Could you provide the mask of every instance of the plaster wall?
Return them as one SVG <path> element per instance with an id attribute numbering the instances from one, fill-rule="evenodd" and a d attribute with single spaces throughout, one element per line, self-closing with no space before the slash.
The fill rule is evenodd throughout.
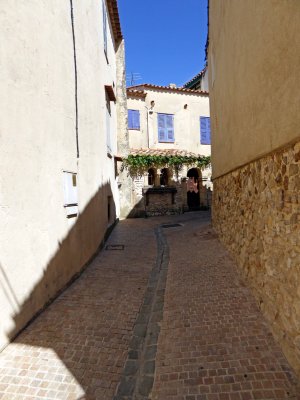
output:
<path id="1" fill-rule="evenodd" d="M 129 143 L 131 148 L 148 148 L 147 133 L 147 108 L 150 109 L 151 105 L 151 101 L 154 101 L 153 113 L 148 115 L 148 131 L 150 148 L 172 149 L 185 150 L 204 155 L 210 155 L 210 145 L 202 145 L 200 142 L 200 116 L 209 116 L 209 100 L 208 95 L 194 94 L 188 94 L 176 92 L 147 89 L 145 92 L 147 95 L 145 99 L 128 98 L 128 109 L 133 109 L 140 110 L 141 130 L 129 130 Z M 158 143 L 158 113 L 174 114 L 174 129 L 175 143 Z M 183 107 L 187 105 L 186 109 Z"/>
<path id="2" fill-rule="evenodd" d="M 0 128 L 0 315 L 1 322 L 0 348 L 4 346 L 82 267 L 96 251 L 107 229 L 114 221 L 119 212 L 118 191 L 115 178 L 114 159 L 107 156 L 106 137 L 106 109 L 104 85 L 114 86 L 116 82 L 115 49 L 110 24 L 108 30 L 108 63 L 104 53 L 103 31 L 101 2 L 93 0 L 73 0 L 74 29 L 77 72 L 77 94 L 75 90 L 75 72 L 70 0 L 14 0 L 0 5 L 0 27 L 2 42 L 0 49 L 0 91 L 6 94 L 0 98 L 1 115 Z M 64 206 L 63 170 L 77 173 L 79 214 L 77 218 L 67 219 Z M 113 152 L 117 150 L 116 137 L 117 124 L 115 103 L 111 102 L 111 125 Z M 78 101 L 78 132 L 79 156 L 77 158 L 75 93 Z M 108 219 L 108 195 L 111 202 L 111 215 Z"/>
<path id="3" fill-rule="evenodd" d="M 300 78 L 300 29 L 300 5 L 299 1 L 265 0 L 230 0 L 226 1 L 210 0 L 209 19 L 209 55 L 208 59 L 209 71 L 212 138 L 212 154 L 213 176 L 215 178 L 285 145 L 296 141 L 300 136 L 300 116 L 298 109 L 300 98 L 299 84 Z"/>

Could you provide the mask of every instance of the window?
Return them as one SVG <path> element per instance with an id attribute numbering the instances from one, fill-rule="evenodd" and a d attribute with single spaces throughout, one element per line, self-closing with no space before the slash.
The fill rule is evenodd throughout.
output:
<path id="1" fill-rule="evenodd" d="M 77 184 L 77 174 L 71 172 L 63 171 L 64 196 L 64 206 L 66 210 L 67 218 L 73 218 L 77 216 L 78 212 L 78 205 Z"/>
<path id="2" fill-rule="evenodd" d="M 104 46 L 104 50 L 106 57 L 107 58 L 108 58 L 107 49 L 107 15 L 106 10 L 105 1 L 102 2 L 102 7 L 103 29 Z"/>
<path id="3" fill-rule="evenodd" d="M 140 112 L 137 110 L 133 110 L 129 109 L 128 112 L 128 129 L 140 130 Z"/>
<path id="4" fill-rule="evenodd" d="M 211 144 L 210 131 L 210 117 L 202 117 L 201 115 L 200 120 L 200 140 L 201 144 L 209 145 Z"/>
<path id="5" fill-rule="evenodd" d="M 158 141 L 161 142 L 169 142 L 173 143 L 174 141 L 174 115 L 170 114 L 164 114 L 158 113 Z"/>

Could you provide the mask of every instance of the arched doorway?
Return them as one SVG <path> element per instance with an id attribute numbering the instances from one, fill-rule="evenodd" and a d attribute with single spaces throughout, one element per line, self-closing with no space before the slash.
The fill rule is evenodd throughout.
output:
<path id="1" fill-rule="evenodd" d="M 155 184 L 155 180 L 156 172 L 154 168 L 150 168 L 148 171 L 148 186 L 154 186 Z"/>
<path id="2" fill-rule="evenodd" d="M 187 176 L 187 204 L 190 210 L 194 210 L 199 208 L 200 207 L 200 203 L 199 182 L 199 173 L 197 168 L 192 168 L 188 171 Z"/>
<path id="3" fill-rule="evenodd" d="M 168 168 L 163 168 L 162 170 L 161 168 L 160 181 L 160 185 L 163 186 L 168 186 L 169 182 L 169 172 Z"/>

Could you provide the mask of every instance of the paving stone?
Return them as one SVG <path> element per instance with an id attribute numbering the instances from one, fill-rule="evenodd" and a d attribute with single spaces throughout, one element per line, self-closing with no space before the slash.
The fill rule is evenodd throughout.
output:
<path id="1" fill-rule="evenodd" d="M 139 365 L 138 361 L 136 360 L 127 360 L 126 365 L 125 363 L 124 373 L 126 376 L 133 375 L 137 372 Z"/>
<path id="2" fill-rule="evenodd" d="M 123 252 L 102 251 L 82 275 L 11 344 L 0 355 L 0 397 L 12 400 L 36 399 L 41 398 L 67 400 L 87 399 L 100 400 L 111 400 L 123 373 L 129 347 L 134 351 L 138 351 L 142 338 L 133 335 L 133 327 L 143 303 L 149 275 L 156 264 L 156 238 L 154 229 L 158 222 L 146 220 L 128 220 L 120 222 L 114 230 L 108 243 L 121 243 L 126 246 Z M 121 388 L 124 393 L 131 393 L 134 386 L 133 381 L 124 381 Z M 125 366 L 126 372 L 132 374 L 135 368 L 135 360 Z M 139 333 L 145 335 L 145 327 L 139 326 Z M 140 248 L 147 248 L 147 254 L 141 254 Z"/>
<path id="3" fill-rule="evenodd" d="M 148 361 L 144 363 L 143 368 L 143 373 L 146 374 L 154 374 L 155 370 L 155 362 L 153 359 L 152 361 Z"/>
<path id="4" fill-rule="evenodd" d="M 147 329 L 147 325 L 145 324 L 138 324 L 134 326 L 134 330 L 133 331 L 134 335 L 141 337 L 145 337 Z"/>
<path id="5" fill-rule="evenodd" d="M 144 357 L 145 357 L 146 360 L 150 360 L 154 359 L 156 355 L 157 347 L 156 345 L 150 345 L 152 346 L 147 346 Z"/>
<path id="6" fill-rule="evenodd" d="M 170 248 L 170 257 L 164 301 L 163 315 L 156 356 L 154 385 L 151 394 L 152 400 L 233 400 L 300 399 L 300 388 L 299 383 L 278 346 L 275 342 L 249 288 L 242 284 L 234 264 L 214 234 L 208 234 L 213 230 L 208 222 L 186 218 L 185 225 L 179 230 L 163 230 Z"/>
<path id="7" fill-rule="evenodd" d="M 144 396 L 148 396 L 152 388 L 153 384 L 154 378 L 149 376 L 144 376 L 141 381 L 139 388 L 139 393 Z"/>
<path id="8" fill-rule="evenodd" d="M 85 272 L 12 343 L 0 355 L 0 398 L 10 400 L 37 399 L 41 398 L 67 400 L 131 400 L 134 393 L 139 395 L 136 400 L 148 399 L 157 400 L 285 400 L 300 400 L 299 383 L 275 341 L 257 307 L 250 291 L 241 281 L 233 263 L 215 236 L 211 234 L 207 213 L 188 213 L 183 216 L 129 220 L 119 222 L 110 239 L 111 243 L 121 243 L 126 246 L 122 252 L 101 252 Z M 163 235 L 154 229 L 163 222 L 185 222 L 180 230 L 164 230 Z M 139 315 L 148 315 L 154 299 L 154 316 L 160 316 L 161 321 L 137 324 Z M 147 288 L 149 277 L 158 273 L 157 262 L 163 256 L 157 287 Z M 146 347 L 145 359 L 139 360 L 143 343 Z M 147 252 L 141 253 L 140 248 L 147 248 Z M 166 251 L 166 237 L 170 250 Z M 139 371 L 139 380 L 134 379 Z"/>

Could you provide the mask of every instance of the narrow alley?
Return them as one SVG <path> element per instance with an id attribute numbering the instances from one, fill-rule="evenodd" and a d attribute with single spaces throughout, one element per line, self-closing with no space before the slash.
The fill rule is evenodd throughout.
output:
<path id="1" fill-rule="evenodd" d="M 117 225 L 103 249 L 75 282 L 66 290 L 21 333 L 0 355 L 0 400 L 42 399 L 81 400 L 123 400 L 127 399 L 178 400 L 229 400 L 300 399 L 300 385 L 293 372 L 275 341 L 249 289 L 239 274 L 233 262 L 211 228 L 209 212 L 191 212 L 179 216 L 124 220 Z"/>

